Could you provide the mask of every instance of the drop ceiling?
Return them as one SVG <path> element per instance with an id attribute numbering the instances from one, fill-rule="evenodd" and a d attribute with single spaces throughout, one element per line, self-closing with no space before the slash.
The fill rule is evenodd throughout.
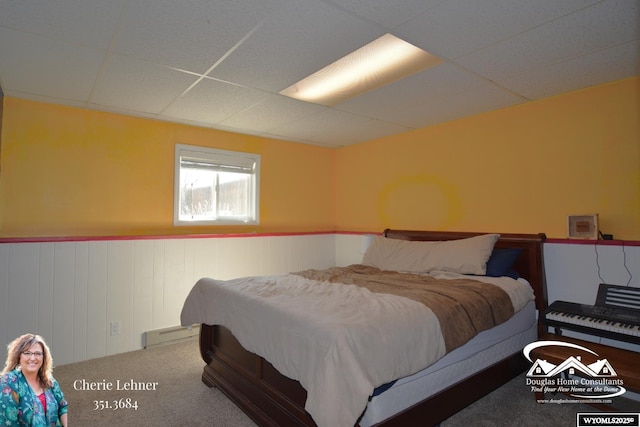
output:
<path id="1" fill-rule="evenodd" d="M 379 138 L 633 76 L 640 75 L 640 2 L 633 0 L 179 0 L 0 0 L 0 88 L 6 96 L 118 113 L 309 144 L 339 147 Z M 444 59 L 441 64 L 330 108 L 278 95 L 281 90 L 388 32 Z"/>

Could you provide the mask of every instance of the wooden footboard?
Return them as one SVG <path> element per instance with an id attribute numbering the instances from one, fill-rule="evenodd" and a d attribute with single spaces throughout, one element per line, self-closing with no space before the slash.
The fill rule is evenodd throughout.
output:
<path id="1" fill-rule="evenodd" d="M 280 374 L 269 362 L 258 356 L 245 350 L 227 329 L 218 325 L 212 326 L 202 325 L 200 336 L 201 353 L 206 363 L 202 377 L 205 384 L 219 388 L 260 426 L 315 426 L 314 421 L 304 409 L 306 398 L 306 391 L 299 383 Z"/>
<path id="2" fill-rule="evenodd" d="M 266 360 L 245 350 L 227 329 L 218 325 L 202 325 L 200 336 L 201 355 L 206 363 L 202 377 L 203 383 L 219 388 L 260 426 L 286 427 L 291 426 L 316 426 L 315 422 L 305 410 L 306 392 L 299 382 L 283 376 Z M 386 420 L 378 425 L 387 427 L 413 425 L 436 425 L 475 401 L 499 387 L 526 370 L 529 365 L 520 352 L 507 356 L 499 362 Z M 534 290 L 538 310 L 543 310 L 547 305 L 542 259 L 542 245 L 545 239 L 544 234 L 503 234 L 495 247 L 517 247 L 522 249 L 522 254 L 516 265 L 517 271 L 530 282 Z M 469 237 L 484 233 L 459 233 L 386 230 L 384 236 L 409 240 L 449 240 Z"/>

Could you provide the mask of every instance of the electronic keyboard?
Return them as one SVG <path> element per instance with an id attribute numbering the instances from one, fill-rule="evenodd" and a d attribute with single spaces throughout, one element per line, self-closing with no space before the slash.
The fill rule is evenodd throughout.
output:
<path id="1" fill-rule="evenodd" d="M 541 319 L 545 325 L 557 328 L 563 328 L 632 343 L 640 344 L 640 288 L 634 288 L 611 285 L 601 284 L 595 305 L 582 304 L 563 301 L 555 301 L 545 310 Z"/>

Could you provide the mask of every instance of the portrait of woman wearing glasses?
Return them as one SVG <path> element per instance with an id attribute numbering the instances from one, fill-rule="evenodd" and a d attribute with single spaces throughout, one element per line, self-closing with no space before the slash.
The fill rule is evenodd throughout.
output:
<path id="1" fill-rule="evenodd" d="M 53 363 L 50 351 L 42 337 L 32 334 L 26 334 L 12 341 L 8 346 L 8 356 L 0 378 L 0 425 L 43 427 L 61 426 L 67 427 L 67 404 L 59 385 L 52 375 Z"/>

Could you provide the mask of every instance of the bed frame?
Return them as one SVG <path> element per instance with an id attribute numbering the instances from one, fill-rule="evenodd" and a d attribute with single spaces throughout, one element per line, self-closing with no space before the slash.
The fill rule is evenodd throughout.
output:
<path id="1" fill-rule="evenodd" d="M 215 386 L 221 390 L 239 407 L 260 426 L 286 427 L 291 426 L 317 426 L 305 409 L 306 392 L 299 382 L 283 376 L 266 360 L 245 350 L 227 329 L 219 325 L 202 325 L 200 335 L 200 353 L 206 364 L 201 380 L 210 387 Z M 530 366 L 520 352 L 507 356 L 499 362 L 397 414 L 377 425 L 387 427 L 413 425 L 436 425 L 480 398 L 491 392 L 526 370 Z M 540 313 L 547 307 L 546 286 L 544 276 L 542 248 L 546 235 L 541 234 L 502 234 L 496 243 L 495 248 L 521 248 L 522 252 L 513 268 L 531 283 L 536 297 L 536 307 Z M 441 232 L 398 230 L 386 229 L 383 234 L 388 238 L 418 241 L 436 241 L 461 239 L 487 233 L 459 232 Z M 537 331 L 542 332 L 540 324 Z"/>

